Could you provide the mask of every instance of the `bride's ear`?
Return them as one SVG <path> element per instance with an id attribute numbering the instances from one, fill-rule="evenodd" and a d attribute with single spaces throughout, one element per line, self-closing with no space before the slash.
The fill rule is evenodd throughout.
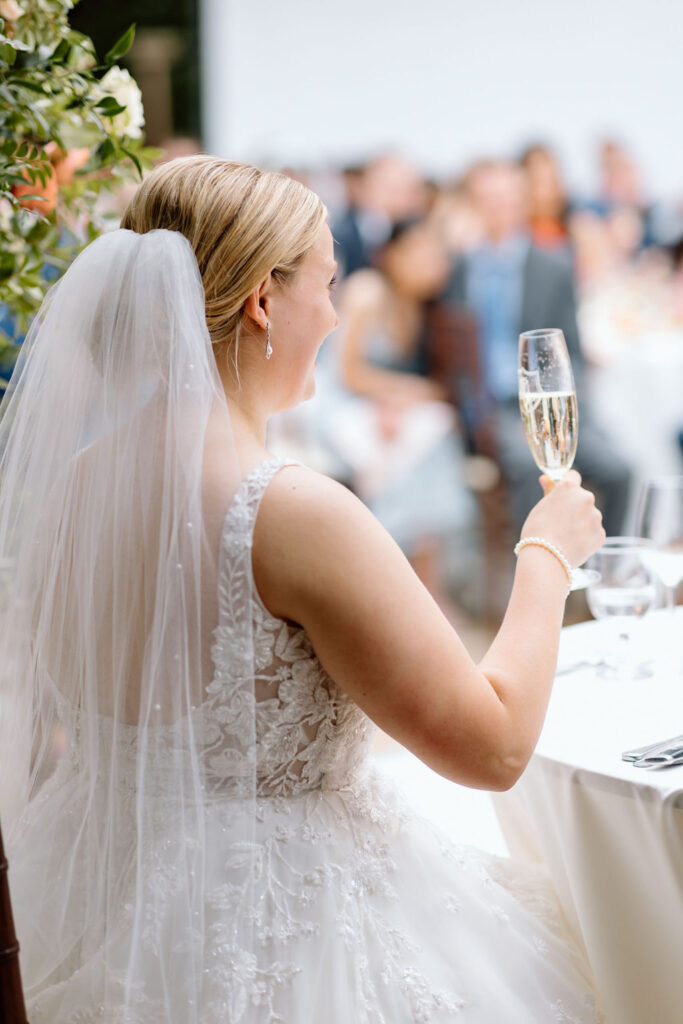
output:
<path id="1" fill-rule="evenodd" d="M 269 317 L 270 295 L 272 287 L 272 275 L 269 273 L 262 283 L 249 294 L 244 306 L 244 318 L 245 326 L 266 330 Z"/>

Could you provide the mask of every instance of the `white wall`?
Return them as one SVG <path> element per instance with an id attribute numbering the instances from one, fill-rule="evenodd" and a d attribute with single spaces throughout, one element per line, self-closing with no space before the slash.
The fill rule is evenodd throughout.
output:
<path id="1" fill-rule="evenodd" d="M 578 189 L 592 186 L 595 143 L 606 131 L 629 141 L 652 192 L 683 195 L 683 135 L 680 110 L 683 97 L 683 2 L 675 0 L 365 0 L 202 0 L 206 149 L 240 159 L 277 159 L 319 163 L 330 158 L 349 161 L 391 144 L 415 156 L 431 173 L 446 174 L 461 167 L 471 158 L 492 153 L 513 153 L 528 139 L 542 137 L 555 143 L 564 158 L 569 179 Z"/>

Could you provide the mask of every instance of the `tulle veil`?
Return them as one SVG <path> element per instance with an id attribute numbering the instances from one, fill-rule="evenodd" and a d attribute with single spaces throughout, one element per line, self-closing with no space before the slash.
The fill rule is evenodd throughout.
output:
<path id="1" fill-rule="evenodd" d="M 217 371 L 205 320 L 203 284 L 191 245 L 179 232 L 117 230 L 92 242 L 50 291 L 23 347 L 0 411 L 0 563 L 2 570 L 0 637 L 0 806 L 30 1019 L 42 1020 L 40 992 L 51 989 L 50 1019 L 197 1023 L 203 979 L 205 841 L 203 807 L 210 797 L 206 765 L 218 757 L 231 807 L 229 825 L 249 871 L 255 792 L 254 694 L 249 572 L 236 573 L 228 606 L 218 595 L 223 520 L 241 479 L 226 400 Z M 234 688 L 241 716 L 218 737 L 208 733 L 201 712 L 208 691 L 221 685 Z M 215 678 L 211 650 L 218 625 L 239 632 L 242 659 L 229 680 Z M 80 971 L 82 1005 L 72 1005 L 67 978 Z M 243 945 L 248 921 L 236 921 Z"/>

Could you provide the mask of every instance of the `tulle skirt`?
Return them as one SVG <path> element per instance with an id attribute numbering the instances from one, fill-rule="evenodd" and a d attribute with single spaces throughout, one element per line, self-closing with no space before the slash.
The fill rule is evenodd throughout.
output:
<path id="1" fill-rule="evenodd" d="M 177 888 L 163 861 L 163 828 L 155 848 L 144 855 L 157 909 L 145 963 L 136 963 L 136 977 L 149 980 L 134 995 L 126 991 L 126 969 L 132 929 L 141 927 L 127 916 L 126 877 L 121 878 L 121 901 L 108 909 L 107 949 L 72 944 L 58 969 L 40 979 L 32 945 L 36 933 L 26 916 L 31 900 L 31 870 L 50 871 L 37 847 L 30 858 L 15 855 L 12 874 L 20 939 L 22 927 L 31 935 L 25 950 L 24 972 L 31 1024 L 86 1024 L 104 1021 L 119 1024 L 152 1024 L 183 1020 L 183 1004 L 198 999 L 198 1019 L 210 1024 L 442 1024 L 456 1020 L 468 1024 L 586 1024 L 598 1020 L 587 963 L 568 931 L 550 883 L 542 871 L 456 845 L 405 806 L 404 796 L 378 768 L 368 763 L 348 787 L 259 800 L 255 826 L 256 860 L 229 834 L 229 802 L 216 800 L 207 806 L 203 920 L 196 936 L 180 936 L 173 931 Z M 61 803 L 63 854 L 70 845 L 69 829 L 78 830 L 78 781 L 72 778 L 51 798 Z M 194 962 L 200 956 L 201 987 L 193 992 L 182 972 L 164 972 L 164 965 L 184 944 Z M 39 933 L 50 941 L 49 908 L 33 907 L 33 926 L 42 913 Z M 75 900 L 70 912 L 74 929 L 87 910 Z M 245 863 L 256 873 L 245 889 Z M 131 869 L 140 853 L 130 849 Z M 52 856 L 59 857 L 59 844 L 52 845 Z"/>

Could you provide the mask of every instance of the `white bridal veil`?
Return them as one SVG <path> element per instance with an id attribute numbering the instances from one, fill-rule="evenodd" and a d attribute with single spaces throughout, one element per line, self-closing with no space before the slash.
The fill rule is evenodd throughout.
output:
<path id="1" fill-rule="evenodd" d="M 205 321 L 203 288 L 193 249 L 181 233 L 159 230 L 143 235 L 121 229 L 92 242 L 50 292 L 25 344 L 0 411 L 0 558 L 5 569 L 0 630 L 0 802 L 25 987 L 34 1020 L 92 1020 L 134 1020 L 144 985 L 145 1020 L 196 1024 L 203 969 L 205 844 L 203 807 L 216 796 L 216 778 L 231 810 L 226 825 L 248 855 L 254 816 L 255 772 L 253 666 L 249 609 L 251 574 L 235 572 L 229 594 L 217 594 L 222 523 L 240 480 L 229 416 Z M 221 628 L 239 634 L 243 659 L 229 679 L 216 677 L 210 650 Z M 218 730 L 201 714 L 208 694 L 223 686 L 232 686 L 240 716 Z M 51 989 L 50 1015 L 40 1016 L 40 993 Z M 80 971 L 79 1006 L 67 980 Z M 245 920 L 235 921 L 244 943 Z"/>

